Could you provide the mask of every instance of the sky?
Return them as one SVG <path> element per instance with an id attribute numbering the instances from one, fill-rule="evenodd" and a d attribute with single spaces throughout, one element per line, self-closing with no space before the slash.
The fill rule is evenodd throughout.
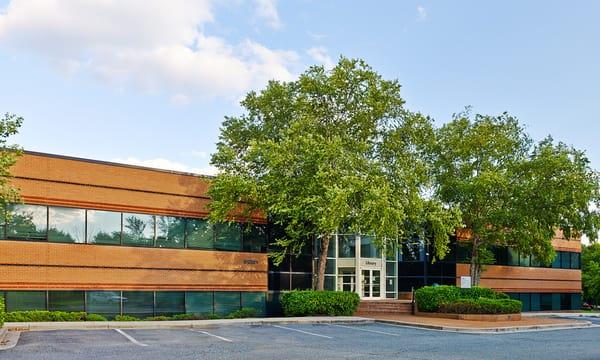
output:
<path id="1" fill-rule="evenodd" d="M 586 151 L 594 168 L 600 169 L 600 146 L 596 145 L 600 129 L 600 1 L 407 1 L 217 0 L 0 0 L 0 113 L 11 112 L 26 118 L 19 135 L 11 140 L 29 150 L 208 174 L 215 173 L 209 163 L 224 117 L 242 114 L 239 102 L 249 90 L 260 90 L 270 79 L 291 80 L 313 63 L 331 67 L 340 56 L 364 59 L 387 79 L 399 79 L 407 108 L 430 115 L 441 125 L 470 104 L 474 112 L 494 115 L 506 111 L 518 118 L 535 140 L 548 135 Z"/>

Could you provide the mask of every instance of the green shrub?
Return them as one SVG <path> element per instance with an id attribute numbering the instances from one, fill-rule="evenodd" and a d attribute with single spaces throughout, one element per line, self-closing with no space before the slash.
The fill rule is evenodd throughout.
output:
<path id="1" fill-rule="evenodd" d="M 256 309 L 249 307 L 245 308 L 242 308 L 229 314 L 226 318 L 231 319 L 242 318 L 246 318 L 255 317 L 257 313 Z"/>
<path id="2" fill-rule="evenodd" d="M 29 311 L 15 311 L 6 313 L 6 322 L 62 322 L 85 321 L 87 314 L 84 312 L 70 312 L 56 311 L 34 310 Z"/>
<path id="3" fill-rule="evenodd" d="M 171 316 L 172 321 L 173 320 L 202 320 L 209 319 L 209 316 L 213 314 L 207 314 L 191 313 L 189 314 L 179 314 Z"/>
<path id="4" fill-rule="evenodd" d="M 480 298 L 476 299 L 459 299 L 449 303 L 442 303 L 438 311 L 444 313 L 469 314 L 510 314 L 519 313 L 521 310 L 521 302 L 517 300 L 507 299 L 499 299 Z"/>
<path id="5" fill-rule="evenodd" d="M 5 317 L 5 310 L 4 299 L 1 295 L 0 298 L 0 328 L 3 326 Z"/>
<path id="6" fill-rule="evenodd" d="M 325 291 L 299 290 L 295 290 L 281 295 L 281 303 L 285 316 L 310 316 L 317 315 L 340 316 L 349 316 L 353 315 L 357 308 L 360 301 L 358 294 L 351 292 Z"/>
<path id="7" fill-rule="evenodd" d="M 85 317 L 85 321 L 107 321 L 107 318 L 101 315 L 97 314 L 87 314 Z"/>
<path id="8" fill-rule="evenodd" d="M 162 315 L 160 316 L 153 316 L 144 318 L 145 321 L 166 321 L 171 320 L 171 318 L 167 316 Z"/>
<path id="9" fill-rule="evenodd" d="M 128 315 L 116 315 L 114 320 L 117 321 L 139 321 L 140 319 L 134 316 Z"/>
<path id="10" fill-rule="evenodd" d="M 510 298 L 506 294 L 492 290 L 492 289 L 480 287 L 464 288 L 459 288 L 455 286 L 431 286 L 423 287 L 415 291 L 415 299 L 419 311 L 424 312 L 438 312 L 442 304 L 449 304 L 462 299 L 468 299 L 472 300 L 485 299 L 508 300 Z"/>

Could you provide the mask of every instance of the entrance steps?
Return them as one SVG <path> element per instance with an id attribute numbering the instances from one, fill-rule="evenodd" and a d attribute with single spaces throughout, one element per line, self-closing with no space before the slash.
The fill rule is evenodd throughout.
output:
<path id="1" fill-rule="evenodd" d="M 379 314 L 412 314 L 412 302 L 409 300 L 401 300 L 390 299 L 386 300 L 361 300 L 355 316 L 365 316 Z"/>

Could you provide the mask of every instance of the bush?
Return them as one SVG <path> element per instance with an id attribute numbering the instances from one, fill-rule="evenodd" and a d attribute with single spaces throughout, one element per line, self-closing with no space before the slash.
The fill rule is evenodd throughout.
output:
<path id="1" fill-rule="evenodd" d="M 139 321 L 140 319 L 136 317 L 129 315 L 116 315 L 114 320 L 117 321 Z"/>
<path id="2" fill-rule="evenodd" d="M 87 314 L 84 312 L 70 312 L 56 311 L 34 310 L 29 311 L 15 311 L 6 313 L 6 322 L 62 322 L 85 321 Z"/>
<path id="3" fill-rule="evenodd" d="M 107 321 L 107 318 L 101 315 L 97 314 L 87 314 L 85 317 L 85 321 Z"/>
<path id="4" fill-rule="evenodd" d="M 476 299 L 461 299 L 448 303 L 442 303 L 438 311 L 444 313 L 469 314 L 510 314 L 519 313 L 521 310 L 521 302 L 517 300 L 507 299 L 497 299 L 480 298 Z"/>
<path id="5" fill-rule="evenodd" d="M 5 317 L 5 311 L 4 300 L 2 296 L 0 296 L 0 328 L 3 326 Z"/>
<path id="6" fill-rule="evenodd" d="M 469 300 L 487 299 L 498 300 L 509 300 L 508 295 L 488 288 L 477 287 L 469 288 L 459 288 L 455 286 L 448 286 L 429 286 L 418 289 L 415 293 L 415 299 L 419 311 L 424 312 L 439 312 L 442 304 L 448 304 L 456 302 L 458 300 L 468 299 Z"/>
<path id="7" fill-rule="evenodd" d="M 249 307 L 247 308 L 242 308 L 229 314 L 227 317 L 228 319 L 245 318 L 255 317 L 257 312 L 254 308 Z"/>
<path id="8" fill-rule="evenodd" d="M 327 291 L 297 290 L 281 294 L 281 303 L 285 316 L 310 316 L 317 315 L 340 316 L 349 316 L 353 315 L 357 308 L 360 301 L 358 294 L 351 292 Z"/>
<path id="9" fill-rule="evenodd" d="M 145 321 L 166 321 L 171 320 L 171 318 L 167 316 L 161 315 L 163 316 L 153 316 L 144 318 Z"/>

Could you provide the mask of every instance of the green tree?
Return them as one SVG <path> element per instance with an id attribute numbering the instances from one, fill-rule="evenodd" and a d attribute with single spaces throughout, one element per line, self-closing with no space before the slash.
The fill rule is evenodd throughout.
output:
<path id="1" fill-rule="evenodd" d="M 247 112 L 239 117 L 227 117 L 223 125 L 217 149 L 210 162 L 220 170 L 209 191 L 213 200 L 210 205 L 212 221 L 230 220 L 233 213 L 247 218 L 256 211 L 264 211 L 271 221 L 285 228 L 285 235 L 275 241 L 276 250 L 272 255 L 275 263 L 281 262 L 285 254 L 297 254 L 313 239 L 320 240 L 321 253 L 318 270 L 317 290 L 323 289 L 327 252 L 332 235 L 339 231 L 352 231 L 375 235 L 378 246 L 385 247 L 387 241 L 395 241 L 406 234 L 423 233 L 424 223 L 438 255 L 442 257 L 448 252 L 448 236 L 457 224 L 455 211 L 445 209 L 436 201 L 424 198 L 423 193 L 429 186 L 427 150 L 434 135 L 430 119 L 404 109 L 398 82 L 385 80 L 362 61 L 341 58 L 336 67 L 329 71 L 320 66 L 311 67 L 294 82 L 271 81 L 261 93 L 250 92 L 241 103 Z"/>
<path id="2" fill-rule="evenodd" d="M 581 260 L 582 264 L 582 276 L 583 294 L 584 300 L 591 304 L 600 305 L 600 244 L 596 243 L 588 246 L 584 246 L 582 250 Z"/>
<path id="3" fill-rule="evenodd" d="M 566 237 L 579 236 L 584 233 L 592 239 L 596 238 L 600 226 L 598 210 L 590 210 L 590 204 L 599 204 L 600 198 L 598 173 L 592 170 L 584 153 L 561 143 L 557 144 L 549 137 L 537 143 L 533 142 L 515 118 L 505 113 L 499 116 L 471 115 L 468 110 L 437 130 L 434 165 L 436 182 L 435 197 L 448 206 L 456 206 L 461 210 L 463 226 L 470 233 L 471 259 L 470 271 L 474 286 L 478 284 L 484 265 L 491 263 L 493 258 L 490 249 L 494 245 L 508 246 L 519 250 L 522 254 L 534 256 L 543 263 L 549 264 L 555 255 L 551 242 L 556 230 L 562 229 Z"/>
<path id="4" fill-rule="evenodd" d="M 4 207 L 10 203 L 18 202 L 20 198 L 18 191 L 11 185 L 10 180 L 11 176 L 10 169 L 15 163 L 22 152 L 18 145 L 8 144 L 8 140 L 10 136 L 17 134 L 20 127 L 23 121 L 23 118 L 13 114 L 5 113 L 4 117 L 0 118 L 0 204 Z"/>

